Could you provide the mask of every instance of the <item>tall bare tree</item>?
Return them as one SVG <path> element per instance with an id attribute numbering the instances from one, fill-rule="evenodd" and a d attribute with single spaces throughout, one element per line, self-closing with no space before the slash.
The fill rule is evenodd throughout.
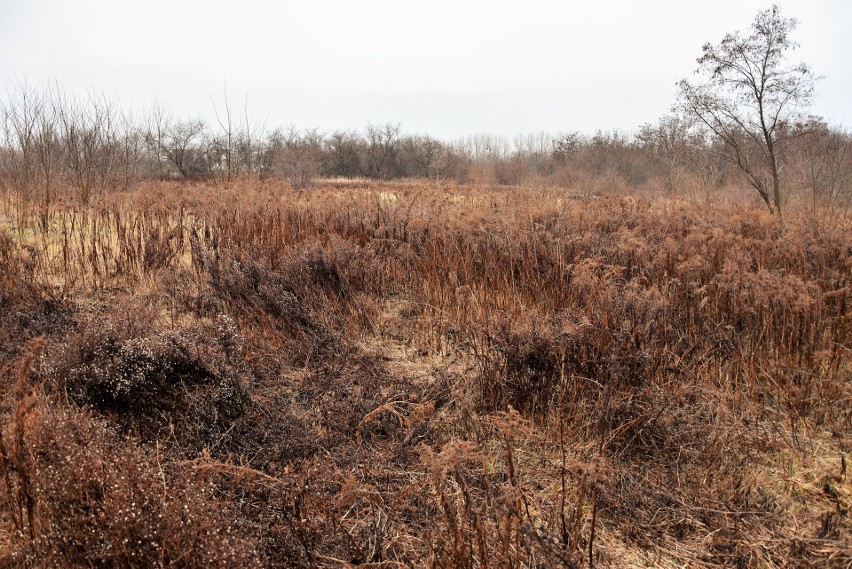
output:
<path id="1" fill-rule="evenodd" d="M 697 60 L 699 81 L 694 83 L 685 79 L 679 82 L 681 108 L 704 124 L 724 142 L 724 157 L 739 167 L 773 214 L 781 215 L 782 203 L 781 177 L 784 145 L 794 130 L 793 125 L 804 118 L 800 111 L 812 100 L 815 78 L 805 63 L 787 64 L 787 57 L 798 45 L 789 38 L 797 24 L 796 20 L 783 17 L 776 4 L 756 16 L 748 35 L 737 32 L 726 35 L 718 45 L 708 43 L 703 46 L 703 55 Z"/>

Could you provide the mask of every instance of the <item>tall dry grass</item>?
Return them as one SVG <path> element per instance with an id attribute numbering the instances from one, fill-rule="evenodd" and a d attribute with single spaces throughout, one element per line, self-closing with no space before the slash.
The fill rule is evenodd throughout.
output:
<path id="1" fill-rule="evenodd" d="M 776 567 L 850 564 L 849 486 L 845 466 L 850 440 L 850 299 L 852 279 L 852 221 L 839 215 L 829 221 L 792 210 L 783 223 L 755 208 L 706 205 L 664 197 L 586 196 L 560 190 L 366 183 L 294 192 L 269 184 L 238 182 L 231 187 L 162 183 L 100 197 L 84 210 L 57 203 L 45 220 L 23 204 L 6 208 L 6 226 L 0 233 L 0 377 L 4 383 L 2 446 L 4 524 L 0 548 L 10 565 L 185 565 L 513 567 L 611 565 Z"/>

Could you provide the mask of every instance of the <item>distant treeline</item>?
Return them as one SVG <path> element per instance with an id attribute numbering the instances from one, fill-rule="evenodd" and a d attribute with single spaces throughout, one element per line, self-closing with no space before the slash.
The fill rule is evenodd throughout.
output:
<path id="1" fill-rule="evenodd" d="M 271 128 L 250 121 L 246 112 L 236 112 L 228 100 L 216 108 L 216 122 L 175 118 L 164 105 L 155 105 L 141 115 L 126 113 L 117 102 L 94 94 L 82 100 L 56 88 L 38 90 L 20 86 L 9 93 L 0 111 L 0 176 L 31 199 L 49 202 L 57 195 L 74 195 L 86 204 L 96 192 L 127 190 L 142 180 L 170 178 L 209 179 L 227 183 L 238 177 L 281 178 L 295 188 L 305 188 L 318 178 L 426 178 L 478 185 L 558 185 L 591 193 L 619 187 L 646 188 L 670 192 L 699 192 L 741 183 L 741 173 L 723 158 L 720 141 L 694 122 L 674 113 L 627 135 L 616 131 L 588 135 L 577 132 L 521 135 L 511 140 L 498 135 L 478 134 L 449 143 L 424 135 L 405 134 L 397 124 L 369 125 L 363 130 L 326 131 Z M 785 170 L 786 196 L 832 205 L 847 204 L 852 196 L 852 133 L 815 117 L 795 127 L 780 155 Z"/>

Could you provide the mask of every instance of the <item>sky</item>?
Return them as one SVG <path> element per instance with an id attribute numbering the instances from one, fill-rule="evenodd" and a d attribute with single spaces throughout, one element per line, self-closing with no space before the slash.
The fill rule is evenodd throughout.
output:
<path id="1" fill-rule="evenodd" d="M 511 137 L 520 133 L 612 130 L 628 132 L 667 113 L 676 99 L 676 81 L 692 75 L 704 42 L 718 43 L 727 32 L 747 30 L 757 12 L 771 3 L 757 0 L 648 0 L 550 1 L 396 0 L 226 1 L 213 0 L 0 0 L 0 96 L 24 82 L 32 87 L 54 82 L 74 94 L 97 92 L 120 101 L 123 107 L 140 114 L 156 100 L 166 103 L 176 117 L 215 121 L 214 102 L 221 113 L 225 96 L 255 124 L 328 130 L 362 129 L 368 124 L 400 123 L 404 132 L 427 134 L 446 140 L 484 132 Z M 792 56 L 823 76 L 811 111 L 836 124 L 852 127 L 852 3 L 847 0 L 778 0 L 784 15 L 800 20 L 793 37 L 801 46 Z"/>

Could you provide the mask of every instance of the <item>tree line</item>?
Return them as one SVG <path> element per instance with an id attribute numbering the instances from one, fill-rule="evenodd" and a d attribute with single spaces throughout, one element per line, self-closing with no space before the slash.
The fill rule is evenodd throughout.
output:
<path id="1" fill-rule="evenodd" d="M 216 112 L 216 122 L 175 117 L 164 104 L 156 104 L 138 116 L 124 110 L 118 102 L 94 93 L 79 99 L 54 86 L 44 90 L 20 86 L 12 90 L 0 109 L 0 178 L 27 199 L 48 205 L 59 196 L 71 197 L 86 205 L 97 192 L 127 191 L 146 179 L 204 179 L 226 184 L 238 178 L 281 179 L 295 189 L 307 188 L 319 178 L 356 178 L 379 179 L 420 178 L 474 185 L 541 185 L 566 187 L 590 194 L 617 188 L 650 188 L 670 193 L 703 192 L 738 184 L 754 184 L 754 178 L 731 159 L 731 142 L 689 112 L 677 110 L 628 134 L 618 131 L 584 134 L 579 132 L 526 134 L 511 138 L 483 133 L 448 142 L 425 135 L 404 133 L 399 124 L 367 125 L 363 130 L 271 129 L 250 120 L 246 112 L 235 113 L 228 99 Z M 852 133 L 815 117 L 784 125 L 784 137 L 775 144 L 777 166 L 785 172 L 785 199 L 795 195 L 813 204 L 847 205 L 852 199 Z"/>

